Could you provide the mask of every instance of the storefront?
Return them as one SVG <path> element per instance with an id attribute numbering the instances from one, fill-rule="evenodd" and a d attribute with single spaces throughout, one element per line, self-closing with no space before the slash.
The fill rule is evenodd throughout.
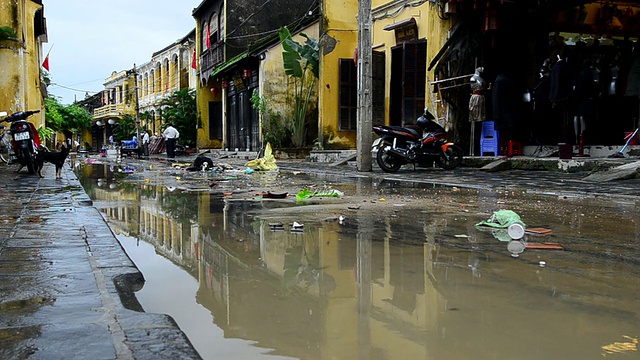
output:
<path id="1" fill-rule="evenodd" d="M 481 76 L 485 84 L 484 88 L 474 93 L 484 95 L 484 120 L 493 120 L 501 135 L 502 149 L 507 141 L 512 140 L 527 145 L 556 145 L 560 143 L 592 145 L 623 145 L 625 133 L 632 132 L 638 125 L 640 85 L 640 52 L 637 42 L 640 31 L 640 1 L 593 2 L 589 1 L 556 1 L 540 2 L 491 0 L 484 2 L 462 0 L 449 4 L 450 16 L 457 17 L 449 40 L 428 67 L 442 79 L 473 73 L 479 67 L 483 68 Z M 469 87 L 460 86 L 442 92 L 442 96 L 451 104 L 457 120 L 456 129 L 462 141 L 471 137 L 469 119 L 477 119 L 469 100 L 472 92 Z"/>

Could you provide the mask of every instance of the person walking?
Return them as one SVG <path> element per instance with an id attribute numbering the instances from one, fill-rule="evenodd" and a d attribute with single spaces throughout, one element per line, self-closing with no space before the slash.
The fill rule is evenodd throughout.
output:
<path id="1" fill-rule="evenodd" d="M 177 138 L 179 138 L 179 132 L 172 126 L 174 125 L 170 123 L 164 131 L 163 134 L 163 138 L 165 139 L 166 145 L 167 154 L 167 158 L 172 159 L 175 157 L 175 146 Z"/>
<path id="2" fill-rule="evenodd" d="M 149 146 L 150 138 L 147 130 L 146 129 L 143 131 L 142 142 L 143 152 L 144 156 L 149 156 Z"/>

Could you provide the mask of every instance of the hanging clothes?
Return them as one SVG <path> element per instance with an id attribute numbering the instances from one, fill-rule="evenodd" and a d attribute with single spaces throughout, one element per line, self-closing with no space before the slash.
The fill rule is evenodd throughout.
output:
<path id="1" fill-rule="evenodd" d="M 486 120 L 485 102 L 484 89 L 484 82 L 479 82 L 471 82 L 471 90 L 472 92 L 469 103 L 469 121 L 473 122 Z"/>
<path id="2" fill-rule="evenodd" d="M 493 112 L 496 130 L 502 130 L 511 129 L 513 126 L 517 117 L 517 106 L 521 101 L 520 97 L 522 94 L 516 91 L 514 82 L 507 74 L 499 74 L 496 78 L 493 84 L 492 91 L 492 96 Z"/>
<path id="3" fill-rule="evenodd" d="M 550 77 L 550 85 L 549 100 L 553 102 L 560 102 L 568 100 L 571 97 L 573 84 L 571 70 L 567 62 L 563 59 L 559 59 L 551 70 Z"/>

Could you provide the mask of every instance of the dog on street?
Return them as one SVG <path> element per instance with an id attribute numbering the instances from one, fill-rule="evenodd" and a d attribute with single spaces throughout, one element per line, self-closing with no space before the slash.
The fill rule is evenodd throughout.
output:
<path id="1" fill-rule="evenodd" d="M 59 152 L 50 151 L 45 148 L 40 148 L 37 155 L 36 160 L 36 165 L 39 176 L 42 178 L 44 177 L 42 170 L 45 162 L 48 162 L 54 164 L 56 168 L 56 179 L 62 179 L 61 173 L 63 166 L 70 151 L 69 147 L 63 144 Z"/>

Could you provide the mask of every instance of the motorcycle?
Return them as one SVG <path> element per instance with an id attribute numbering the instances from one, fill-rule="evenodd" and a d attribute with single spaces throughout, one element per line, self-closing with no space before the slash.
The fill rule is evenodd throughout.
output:
<path id="1" fill-rule="evenodd" d="M 21 168 L 26 166 L 30 174 L 38 172 L 36 157 L 41 144 L 39 135 L 33 123 L 27 121 L 26 119 L 32 115 L 40 112 L 40 110 L 34 111 L 20 111 L 6 117 L 0 122 L 9 122 L 10 126 L 11 142 L 17 161 L 21 164 Z"/>
<path id="2" fill-rule="evenodd" d="M 382 170 L 390 173 L 398 171 L 403 164 L 412 164 L 429 161 L 434 161 L 440 167 L 448 170 L 456 168 L 461 164 L 463 157 L 463 150 L 457 145 L 447 140 L 447 134 L 444 128 L 434 121 L 435 117 L 425 107 L 423 115 L 418 118 L 416 122 L 417 126 L 411 127 L 387 126 L 374 126 L 373 131 L 380 137 L 373 142 L 372 150 L 377 149 L 376 161 Z"/>

